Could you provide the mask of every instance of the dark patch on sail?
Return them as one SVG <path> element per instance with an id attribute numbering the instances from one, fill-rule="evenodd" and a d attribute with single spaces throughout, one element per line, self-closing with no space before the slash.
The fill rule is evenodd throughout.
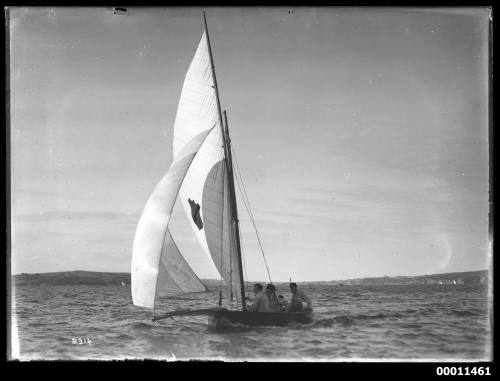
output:
<path id="1" fill-rule="evenodd" d="M 203 227 L 203 223 L 200 216 L 200 205 L 193 200 L 189 199 L 188 200 L 189 204 L 191 208 L 191 212 L 192 218 L 194 222 L 200 231 Z"/>

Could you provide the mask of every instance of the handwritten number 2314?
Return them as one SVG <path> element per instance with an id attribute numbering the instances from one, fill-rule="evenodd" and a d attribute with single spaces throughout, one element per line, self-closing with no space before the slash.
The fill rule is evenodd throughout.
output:
<path id="1" fill-rule="evenodd" d="M 88 345 L 92 344 L 92 340 L 89 338 L 85 338 L 79 337 L 77 338 L 72 338 L 72 344 L 75 345 L 81 345 L 88 344 Z"/>

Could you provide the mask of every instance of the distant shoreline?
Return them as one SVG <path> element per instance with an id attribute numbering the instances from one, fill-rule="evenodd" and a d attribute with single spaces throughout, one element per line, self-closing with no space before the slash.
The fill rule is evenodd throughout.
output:
<path id="1" fill-rule="evenodd" d="M 314 281 L 297 282 L 298 284 L 309 285 L 335 285 L 339 286 L 348 285 L 408 285 L 431 284 L 488 284 L 488 270 L 472 271 L 414 276 L 392 276 L 346 279 L 348 280 Z M 31 274 L 27 273 L 16 274 L 11 276 L 14 285 L 120 285 L 125 286 L 130 285 L 130 273 L 95 272 L 89 271 L 62 271 L 64 272 L 36 273 Z M 220 285 L 220 280 L 214 279 L 203 279 L 202 281 L 209 287 L 216 287 Z M 247 287 L 255 282 L 266 283 L 262 281 L 245 281 Z M 288 284 L 288 282 L 274 282 L 278 285 L 283 284 Z"/>

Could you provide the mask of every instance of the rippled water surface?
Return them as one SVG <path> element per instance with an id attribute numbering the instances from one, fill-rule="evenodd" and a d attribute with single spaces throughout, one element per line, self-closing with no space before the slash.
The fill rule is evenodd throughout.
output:
<path id="1" fill-rule="evenodd" d="M 238 327 L 216 330 L 207 324 L 207 317 L 185 317 L 163 320 L 156 325 L 151 321 L 152 311 L 133 306 L 129 287 L 108 286 L 19 286 L 14 291 L 14 314 L 17 321 L 20 359 L 98 359 L 153 358 L 247 360 L 279 361 L 283 360 L 402 359 L 491 359 L 491 323 L 486 287 L 426 285 L 422 286 L 326 286 L 305 287 L 306 291 L 313 297 L 315 320 L 313 324 L 282 327 Z M 217 304 L 217 292 L 169 302 L 172 310 L 180 305 L 188 308 L 208 308 Z M 91 338 L 91 344 L 73 344 L 73 338 Z M 285 289 L 277 290 L 287 296 Z"/>

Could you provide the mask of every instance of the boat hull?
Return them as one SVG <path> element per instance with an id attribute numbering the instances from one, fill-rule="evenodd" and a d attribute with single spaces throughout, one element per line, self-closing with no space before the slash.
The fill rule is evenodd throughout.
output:
<path id="1" fill-rule="evenodd" d="M 312 312 L 260 312 L 238 311 L 231 311 L 224 310 L 220 311 L 213 311 L 211 315 L 211 324 L 214 326 L 222 326 L 228 324 L 240 324 L 248 326 L 286 326 L 294 323 L 305 324 L 313 322 L 313 316 Z"/>

